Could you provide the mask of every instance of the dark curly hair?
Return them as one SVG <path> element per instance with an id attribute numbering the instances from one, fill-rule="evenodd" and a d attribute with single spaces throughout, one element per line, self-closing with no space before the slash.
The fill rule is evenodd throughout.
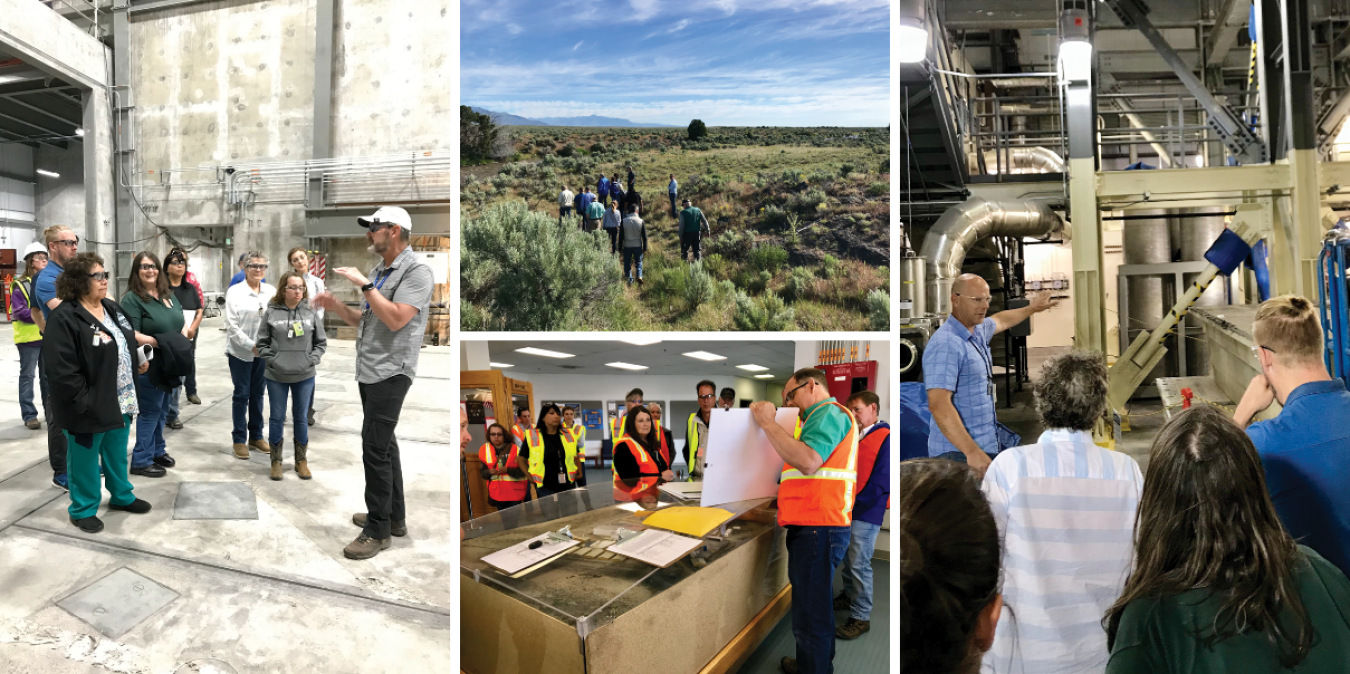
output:
<path id="1" fill-rule="evenodd" d="M 95 266 L 104 267 L 104 259 L 94 252 L 84 252 L 76 255 L 65 264 L 62 272 L 56 280 L 56 297 L 64 302 L 79 302 L 85 296 L 89 294 L 89 276 Z"/>
<path id="2" fill-rule="evenodd" d="M 901 634 L 901 671 L 925 674 L 946 674 L 977 671 L 983 648 L 973 641 L 978 616 L 997 595 L 1001 561 L 1001 548 L 997 526 L 977 473 L 966 464 L 942 459 L 920 459 L 900 463 L 900 498 Z"/>
<path id="3" fill-rule="evenodd" d="M 1108 374 L 1103 354 L 1081 350 L 1074 350 L 1050 359 L 1043 366 L 1034 388 L 1035 407 L 1046 428 L 1052 428 L 1091 431 L 1096 421 L 1104 415 L 1107 408 Z"/>

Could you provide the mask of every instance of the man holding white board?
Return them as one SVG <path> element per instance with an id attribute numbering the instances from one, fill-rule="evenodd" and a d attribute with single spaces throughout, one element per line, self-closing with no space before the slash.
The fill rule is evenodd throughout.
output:
<path id="1" fill-rule="evenodd" d="M 792 622 L 798 657 L 784 657 L 780 663 L 785 673 L 831 674 L 835 643 L 832 586 L 833 576 L 849 545 L 859 440 L 858 425 L 851 412 L 828 394 L 828 376 L 816 368 L 797 370 L 784 387 L 783 406 L 799 408 L 802 426 L 799 440 L 775 422 L 776 407 L 771 403 L 762 401 L 749 406 L 755 422 L 764 432 L 775 451 L 785 462 L 778 494 L 779 524 L 787 529 L 788 573 L 792 589 Z"/>

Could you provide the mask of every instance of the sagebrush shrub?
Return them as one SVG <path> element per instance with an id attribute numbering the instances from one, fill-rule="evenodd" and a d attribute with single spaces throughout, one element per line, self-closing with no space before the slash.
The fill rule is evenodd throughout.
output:
<path id="1" fill-rule="evenodd" d="M 582 233 L 572 222 L 559 226 L 556 217 L 530 211 L 525 201 L 513 201 L 491 205 L 482 215 L 463 219 L 461 247 L 461 299 L 489 312 L 493 320 L 502 322 L 500 330 L 560 331 L 580 327 L 582 310 L 598 303 L 612 301 L 619 291 L 621 271 L 609 251 L 609 240 L 600 232 Z"/>
<path id="2" fill-rule="evenodd" d="M 878 289 L 869 292 L 866 297 L 866 302 L 869 322 L 869 326 L 872 331 L 889 332 L 890 328 L 890 308 L 891 304 L 889 293 L 882 290 Z"/>
<path id="3" fill-rule="evenodd" d="M 795 318 L 794 310 L 787 307 L 779 297 L 770 291 L 764 294 L 762 301 L 758 301 L 739 291 L 735 294 L 735 307 L 733 319 L 737 329 L 747 331 L 782 331 L 790 329 L 793 325 Z"/>

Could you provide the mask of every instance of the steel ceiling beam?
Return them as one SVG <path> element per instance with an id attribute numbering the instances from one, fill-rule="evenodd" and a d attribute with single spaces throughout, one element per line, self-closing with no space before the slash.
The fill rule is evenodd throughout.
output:
<path id="1" fill-rule="evenodd" d="M 1216 17 L 1216 23 L 1206 42 L 1205 52 L 1207 64 L 1212 64 L 1223 60 L 1231 48 L 1235 45 L 1240 31 L 1245 28 L 1251 6 L 1250 0 L 1225 0 L 1223 5 Z"/>
<path id="2" fill-rule="evenodd" d="M 71 125 L 76 128 L 80 127 L 81 119 L 72 119 L 64 115 L 57 114 L 26 102 L 17 97 L 12 97 L 3 100 L 6 102 L 20 106 L 56 120 Z"/>

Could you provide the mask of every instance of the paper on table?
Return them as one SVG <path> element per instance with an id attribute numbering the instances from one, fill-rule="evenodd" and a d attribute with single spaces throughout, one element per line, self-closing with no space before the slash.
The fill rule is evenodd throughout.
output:
<path id="1" fill-rule="evenodd" d="M 508 574 L 513 574 L 521 570 L 546 560 L 580 544 L 578 540 L 570 540 L 563 542 L 557 542 L 548 540 L 549 533 L 544 533 L 520 543 L 482 557 L 482 561 Z M 529 550 L 529 545 L 536 541 L 540 541 L 544 544 L 533 550 Z"/>
<path id="2" fill-rule="evenodd" d="M 715 409 L 711 412 L 703 486 L 700 505 L 706 507 L 747 500 L 776 496 L 784 462 L 771 445 L 766 434 L 753 420 L 750 410 L 742 408 L 727 410 Z M 799 411 L 795 408 L 780 408 L 774 419 L 790 436 L 793 432 Z"/>
<path id="3" fill-rule="evenodd" d="M 683 500 L 693 499 L 699 497 L 703 489 L 702 482 L 671 482 L 662 484 L 658 488 L 659 490 Z"/>
<path id="4" fill-rule="evenodd" d="M 644 519 L 644 524 L 694 536 L 702 537 L 723 523 L 733 518 L 733 514 L 723 509 L 686 506 L 675 506 L 654 512 Z"/>
<path id="5" fill-rule="evenodd" d="M 616 505 L 619 509 L 631 512 L 640 512 L 644 513 L 652 512 L 643 507 L 642 505 L 636 502 L 627 503 Z M 658 502 L 654 505 L 656 509 L 669 506 L 674 504 L 663 502 Z"/>
<path id="6" fill-rule="evenodd" d="M 635 537 L 609 547 L 609 551 L 632 558 L 662 568 L 669 566 L 704 543 L 701 539 L 687 537 L 672 533 L 653 529 L 645 531 Z"/>

